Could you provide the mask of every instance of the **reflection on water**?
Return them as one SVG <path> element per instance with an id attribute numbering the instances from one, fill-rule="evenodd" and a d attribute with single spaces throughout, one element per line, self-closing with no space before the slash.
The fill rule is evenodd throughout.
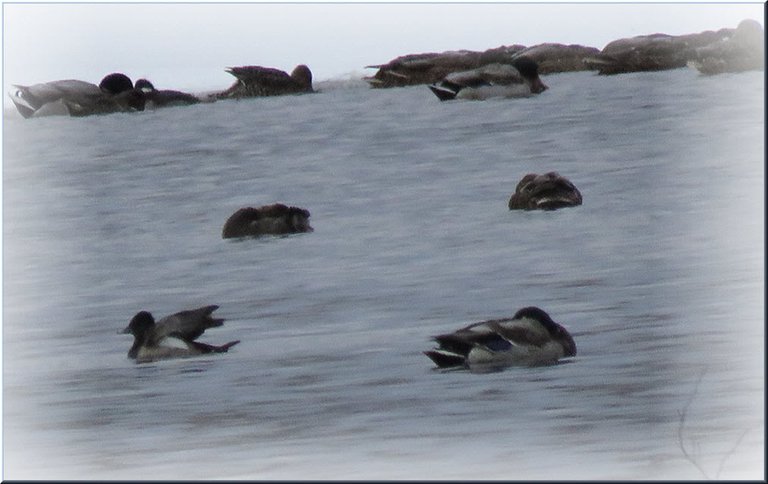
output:
<path id="1" fill-rule="evenodd" d="M 764 293 L 763 73 L 703 77 L 683 69 L 607 78 L 581 73 L 548 76 L 549 90 L 534 100 L 438 103 L 425 88 L 327 90 L 317 95 L 227 102 L 137 114 L 88 118 L 6 119 L 4 127 L 4 450 L 6 478 L 279 478 L 640 479 L 761 478 L 764 461 Z M 570 330 L 579 348 L 578 356 L 565 364 L 490 372 L 436 371 L 422 352 L 432 346 L 429 337 L 483 319 L 509 316 L 524 305 L 539 305 Z M 243 341 L 225 355 L 134 365 L 126 357 L 131 338 L 116 334 L 140 308 L 161 315 L 215 303 L 226 323 L 203 341 Z M 315 233 L 230 242 L 219 239 L 223 222 L 238 207 L 279 201 L 309 208 Z M 507 201 L 521 175 L 553 170 L 571 179 L 585 197 L 583 206 L 552 212 L 509 212 Z"/>

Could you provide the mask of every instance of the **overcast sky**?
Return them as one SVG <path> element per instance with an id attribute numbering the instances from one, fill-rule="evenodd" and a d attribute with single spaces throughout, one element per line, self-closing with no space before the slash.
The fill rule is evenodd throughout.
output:
<path id="1" fill-rule="evenodd" d="M 763 24 L 763 3 L 683 4 L 524 4 L 520 3 L 468 4 L 212 4 L 67 4 L 3 3 L 4 84 L 7 92 L 11 83 L 27 85 L 51 80 L 76 78 L 96 83 L 108 72 L 121 71 L 133 78 L 147 77 L 159 88 L 173 88 L 197 91 L 227 88 L 234 79 L 222 70 L 227 66 L 264 65 L 289 71 L 298 63 L 308 64 L 317 80 L 375 73 L 365 65 L 384 63 L 402 54 L 463 49 L 478 50 L 513 44 L 532 45 L 545 42 L 574 43 L 601 48 L 614 39 L 652 33 L 682 34 L 736 26 L 741 19 L 752 18 Z"/>

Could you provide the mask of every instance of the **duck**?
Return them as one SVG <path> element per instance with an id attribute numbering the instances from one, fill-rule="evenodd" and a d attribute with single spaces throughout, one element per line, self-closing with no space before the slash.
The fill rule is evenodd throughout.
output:
<path id="1" fill-rule="evenodd" d="M 210 315 L 220 306 L 211 305 L 194 309 L 181 311 L 155 321 L 151 313 L 147 311 L 140 311 L 131 319 L 128 326 L 119 333 L 134 335 L 134 342 L 128 353 L 128 357 L 139 363 L 145 363 L 165 359 L 190 357 L 212 353 L 224 353 L 241 341 L 232 341 L 220 346 L 212 345 L 195 341 L 199 337 L 209 328 L 223 326 L 224 319 L 214 318 Z"/>
<path id="2" fill-rule="evenodd" d="M 514 193 L 509 200 L 508 205 L 510 210 L 520 209 L 527 210 L 539 209 L 544 210 L 554 210 L 559 208 L 577 206 L 582 204 L 582 196 L 579 190 L 569 180 L 555 172 L 549 172 L 542 175 L 531 173 L 524 176 L 517 185 Z"/>
<path id="3" fill-rule="evenodd" d="M 310 212 L 305 209 L 293 206 L 288 206 L 280 203 L 255 207 L 246 207 L 238 210 L 228 218 L 223 227 L 222 234 L 223 239 L 251 236 L 272 235 L 309 232 L 314 230 L 309 223 Z"/>
<path id="4" fill-rule="evenodd" d="M 514 59 L 511 64 L 493 63 L 468 71 L 454 72 L 447 75 L 438 83 L 428 85 L 429 89 L 442 101 L 457 99 L 481 100 L 498 97 L 509 98 L 517 98 L 530 97 L 549 89 L 538 76 L 538 64 L 530 58 L 525 56 L 521 56 Z"/>
<path id="5" fill-rule="evenodd" d="M 694 68 L 704 75 L 709 75 L 756 70 L 764 70 L 765 66 L 764 58 L 765 46 L 764 32 L 761 24 L 753 19 L 746 19 L 741 21 L 731 36 L 721 40 L 696 49 L 692 59 L 688 61 L 687 65 Z"/>
<path id="6" fill-rule="evenodd" d="M 274 68 L 259 66 L 251 66 L 231 67 L 224 70 L 236 77 L 237 81 L 227 90 L 215 95 L 218 99 L 284 95 L 314 92 L 312 85 L 312 73 L 306 65 L 301 64 L 295 67 L 289 76 L 285 71 Z"/>
<path id="7" fill-rule="evenodd" d="M 15 91 L 9 94 L 10 98 L 21 115 L 25 118 L 59 115 L 82 116 L 93 114 L 104 114 L 113 112 L 132 111 L 143 111 L 145 102 L 143 94 L 135 89 L 130 79 L 123 73 L 111 73 L 104 77 L 98 85 L 84 81 L 72 79 L 52 81 L 28 86 L 14 85 Z"/>
<path id="8" fill-rule="evenodd" d="M 512 318 L 488 320 L 472 324 L 453 332 L 434 336 L 433 340 L 438 343 L 438 348 L 423 352 L 441 369 L 471 368 L 491 368 L 511 366 L 539 366 L 555 364 L 562 358 L 576 356 L 577 350 L 573 338 L 563 326 L 557 323 L 543 310 L 533 305 L 518 310 Z"/>
<path id="9" fill-rule="evenodd" d="M 143 78 L 136 80 L 135 89 L 142 91 L 146 99 L 146 107 L 156 108 L 196 104 L 201 102 L 201 99 L 191 94 L 175 90 L 157 90 L 149 80 Z"/>

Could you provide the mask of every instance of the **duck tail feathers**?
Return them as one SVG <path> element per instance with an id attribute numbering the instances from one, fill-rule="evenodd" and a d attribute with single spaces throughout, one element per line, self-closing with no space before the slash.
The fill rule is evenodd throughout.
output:
<path id="1" fill-rule="evenodd" d="M 222 353 L 226 352 L 233 346 L 239 343 L 241 341 L 237 340 L 225 344 L 220 346 L 211 345 L 206 343 L 194 342 L 190 343 L 201 353 Z"/>
<path id="2" fill-rule="evenodd" d="M 227 343 L 221 346 L 217 347 L 216 352 L 227 352 L 229 348 L 241 342 L 239 341 L 241 340 L 236 340 Z"/>
<path id="3" fill-rule="evenodd" d="M 423 353 L 430 358 L 439 368 L 447 368 L 461 366 L 465 366 L 466 361 L 464 356 L 441 350 L 430 350 Z"/>
<path id="4" fill-rule="evenodd" d="M 429 89 L 442 101 L 452 100 L 456 98 L 457 94 L 457 91 L 444 87 L 433 84 L 432 85 L 428 85 Z"/>

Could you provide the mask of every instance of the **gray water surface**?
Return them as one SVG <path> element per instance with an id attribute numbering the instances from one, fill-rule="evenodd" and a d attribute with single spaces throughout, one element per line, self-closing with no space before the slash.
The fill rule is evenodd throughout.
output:
<path id="1" fill-rule="evenodd" d="M 704 77 L 689 69 L 608 77 L 579 72 L 545 77 L 550 89 L 534 99 L 441 103 L 424 87 L 379 90 L 334 84 L 313 95 L 255 99 L 86 118 L 5 118 L 3 164 L 3 413 L 4 478 L 9 479 L 82 478 L 273 479 L 639 479 L 764 478 L 764 78 L 761 72 Z M 511 368 L 497 373 L 439 372 L 421 352 L 431 347 L 430 337 L 482 319 L 507 317 L 527 305 L 539 305 L 573 334 L 579 354 L 567 363 L 543 368 Z M 210 303 L 227 322 L 200 338 L 207 342 L 243 341 L 224 355 L 137 365 L 126 357 L 132 338 L 116 334 L 139 309 L 160 316 Z M 222 223 L 238 208 L 277 202 L 309 208 L 314 233 L 260 239 L 221 240 Z M 555 170 L 581 189 L 584 205 L 552 212 L 511 212 L 506 203 L 522 175 Z"/>

